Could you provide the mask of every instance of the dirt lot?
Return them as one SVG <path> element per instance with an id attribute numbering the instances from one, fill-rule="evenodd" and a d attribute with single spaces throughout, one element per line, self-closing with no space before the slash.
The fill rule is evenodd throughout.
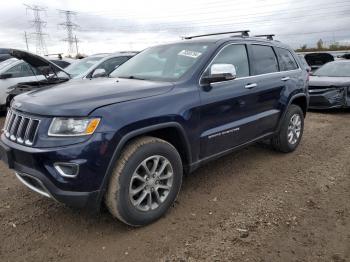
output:
<path id="1" fill-rule="evenodd" d="M 276 153 L 265 146 L 257 145 L 227 156 L 200 169 L 184 180 L 183 189 L 175 206 L 164 218 L 152 225 L 137 229 L 130 228 L 116 221 L 106 211 L 95 217 L 81 211 L 71 209 L 36 194 L 24 187 L 4 165 L 0 163 L 0 261 L 7 261 L 267 261 L 330 261 L 339 262 L 350 261 L 350 111 L 335 111 L 337 112 L 309 113 L 306 123 L 306 129 L 302 143 L 296 152 L 288 155 Z"/>

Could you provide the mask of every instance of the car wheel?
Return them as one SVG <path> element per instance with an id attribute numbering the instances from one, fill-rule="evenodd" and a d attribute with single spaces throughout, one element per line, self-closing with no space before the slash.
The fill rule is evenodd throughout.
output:
<path id="1" fill-rule="evenodd" d="M 143 226 L 151 223 L 163 216 L 172 205 L 178 194 L 181 186 L 183 170 L 181 158 L 175 147 L 163 140 L 152 137 L 142 137 L 133 141 L 126 146 L 117 162 L 110 180 L 105 197 L 105 203 L 111 214 L 126 224 L 133 226 Z"/>
<path id="2" fill-rule="evenodd" d="M 278 151 L 286 153 L 294 151 L 300 143 L 303 134 L 304 124 L 304 115 L 302 109 L 298 106 L 293 104 L 289 106 L 289 107 L 279 131 L 272 139 L 271 143 L 274 149 Z"/>

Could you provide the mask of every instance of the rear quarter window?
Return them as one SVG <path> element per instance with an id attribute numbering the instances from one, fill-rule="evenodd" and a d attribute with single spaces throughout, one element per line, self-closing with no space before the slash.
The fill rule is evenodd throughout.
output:
<path id="1" fill-rule="evenodd" d="M 277 72 L 279 71 L 278 62 L 275 54 L 271 46 L 257 45 L 251 45 L 252 59 L 252 71 L 253 75 L 257 75 L 270 73 Z"/>
<path id="2" fill-rule="evenodd" d="M 293 56 L 289 50 L 281 48 L 275 48 L 277 55 L 279 63 L 280 69 L 280 71 L 285 71 L 294 70 L 298 68 L 298 66 Z"/>

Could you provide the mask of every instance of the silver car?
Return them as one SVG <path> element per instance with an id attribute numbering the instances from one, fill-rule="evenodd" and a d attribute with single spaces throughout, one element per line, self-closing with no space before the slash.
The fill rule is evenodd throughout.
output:
<path id="1" fill-rule="evenodd" d="M 65 71 L 70 74 L 71 78 L 79 79 L 103 77 L 108 76 L 112 71 L 138 53 L 134 52 L 118 52 L 111 54 L 98 54 L 87 57 L 76 62 L 65 68 Z"/>

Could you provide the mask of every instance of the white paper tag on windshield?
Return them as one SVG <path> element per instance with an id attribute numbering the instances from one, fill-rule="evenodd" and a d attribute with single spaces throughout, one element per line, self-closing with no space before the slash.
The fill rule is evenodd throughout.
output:
<path id="1" fill-rule="evenodd" d="M 188 50 L 183 50 L 179 52 L 178 55 L 189 57 L 194 58 L 198 58 L 202 53 L 200 52 Z"/>

